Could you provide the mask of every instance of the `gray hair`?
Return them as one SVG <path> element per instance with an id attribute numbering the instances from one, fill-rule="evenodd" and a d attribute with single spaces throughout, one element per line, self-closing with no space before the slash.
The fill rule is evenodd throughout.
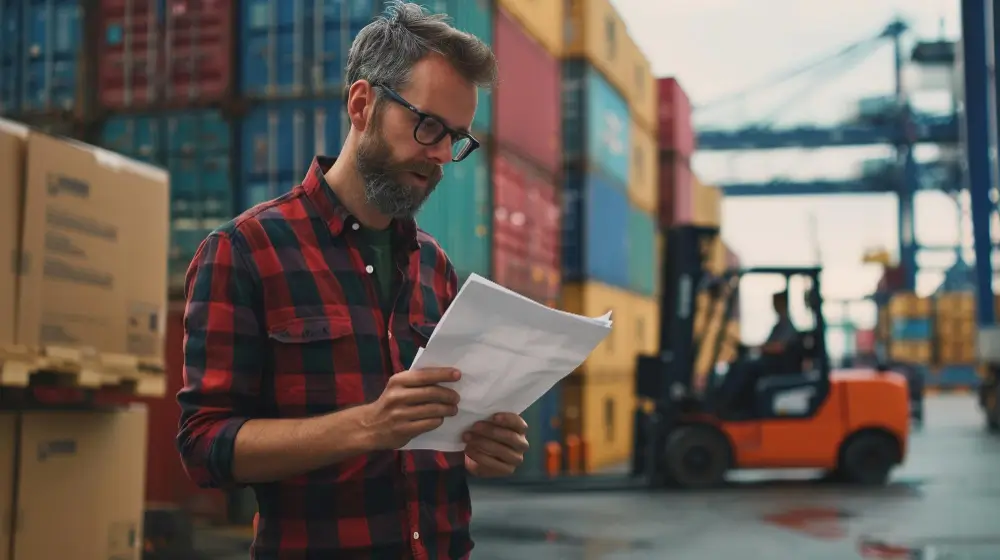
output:
<path id="1" fill-rule="evenodd" d="M 349 85 L 361 79 L 395 89 L 400 89 L 410 81 L 412 66 L 432 52 L 444 57 L 460 75 L 478 87 L 486 89 L 494 87 L 497 79 L 497 61 L 490 47 L 475 36 L 452 27 L 446 14 L 429 14 L 419 4 L 393 0 L 386 10 L 386 14 L 377 18 L 362 29 L 354 40 L 347 57 L 345 93 Z"/>

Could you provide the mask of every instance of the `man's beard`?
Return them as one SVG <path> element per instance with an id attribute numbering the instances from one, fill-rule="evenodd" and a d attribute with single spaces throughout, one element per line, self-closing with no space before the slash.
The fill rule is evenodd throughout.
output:
<path id="1" fill-rule="evenodd" d="M 384 215 L 394 218 L 412 218 L 436 187 L 442 176 L 441 166 L 432 163 L 420 162 L 395 162 L 389 145 L 382 136 L 377 122 L 373 120 L 372 125 L 363 133 L 357 152 L 357 168 L 363 182 L 366 201 Z M 404 184 L 401 177 L 408 172 L 418 173 L 428 178 L 426 188 Z"/>

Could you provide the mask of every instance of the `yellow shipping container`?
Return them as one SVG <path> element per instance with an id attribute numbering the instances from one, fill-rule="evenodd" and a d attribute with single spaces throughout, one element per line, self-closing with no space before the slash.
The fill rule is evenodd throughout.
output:
<path id="1" fill-rule="evenodd" d="M 697 225 L 712 226 L 721 226 L 722 194 L 718 188 L 704 184 L 695 177 L 693 181 L 692 189 L 693 209 L 692 221 Z"/>
<path id="2" fill-rule="evenodd" d="M 892 340 L 889 345 L 889 353 L 892 360 L 924 364 L 930 363 L 932 358 L 932 350 L 931 341 L 927 340 Z"/>
<path id="3" fill-rule="evenodd" d="M 518 0 L 498 0 L 498 5 L 509 13 L 530 35 L 536 39 L 555 57 L 560 57 L 563 51 L 564 31 L 564 2 L 560 1 Z"/>
<path id="4" fill-rule="evenodd" d="M 584 446 L 583 461 L 583 470 L 588 473 L 618 465 L 628 460 L 632 451 L 634 413 L 636 404 L 634 376 L 608 376 L 585 377 L 573 374 L 562 383 L 563 399 L 563 429 L 566 436 L 574 435 L 580 438 Z"/>
<path id="5" fill-rule="evenodd" d="M 609 335 L 591 354 L 578 371 L 585 375 L 630 375 L 634 372 L 637 349 L 635 331 L 632 326 L 636 323 L 632 314 L 633 306 L 633 294 L 624 290 L 594 282 L 568 284 L 563 286 L 560 308 L 566 311 L 592 317 L 599 316 L 611 311 L 614 325 Z"/>
<path id="6" fill-rule="evenodd" d="M 640 127 L 655 136 L 658 130 L 658 91 L 656 79 L 652 72 L 650 61 L 635 42 L 629 38 L 627 45 L 631 51 L 630 64 L 622 68 L 631 72 L 627 78 L 632 80 L 631 84 L 623 92 L 628 103 L 634 119 Z"/>
<path id="7" fill-rule="evenodd" d="M 637 354 L 646 355 L 657 355 L 659 345 L 659 331 L 660 305 L 658 299 L 631 293 L 632 299 L 632 306 L 631 313 L 633 320 L 633 334 L 635 338 L 635 346 Z"/>
<path id="8" fill-rule="evenodd" d="M 892 296 L 889 302 L 889 316 L 892 318 L 921 318 L 930 316 L 932 309 L 932 302 L 929 298 L 917 296 L 916 294 L 907 292 L 900 292 Z"/>
<path id="9" fill-rule="evenodd" d="M 610 83 L 624 96 L 635 81 L 627 76 L 632 67 L 629 61 L 633 51 L 628 45 L 629 39 L 624 21 L 612 5 L 609 0 L 566 0 L 564 47 L 563 55 L 567 57 L 583 57 L 599 70 Z"/>
<path id="10" fill-rule="evenodd" d="M 935 312 L 938 317 L 946 317 L 952 319 L 966 319 L 970 321 L 975 321 L 975 295 L 971 292 L 952 292 L 937 295 L 935 299 Z"/>
<path id="11" fill-rule="evenodd" d="M 632 148 L 631 169 L 629 175 L 628 195 L 634 206 L 654 216 L 658 211 L 658 181 L 657 146 L 655 137 L 644 129 L 633 123 L 631 143 Z"/>

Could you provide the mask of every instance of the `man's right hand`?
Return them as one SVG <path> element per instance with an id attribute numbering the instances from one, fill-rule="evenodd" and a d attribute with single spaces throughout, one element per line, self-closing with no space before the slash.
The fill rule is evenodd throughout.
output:
<path id="1" fill-rule="evenodd" d="M 458 411 L 459 394 L 438 384 L 457 381 L 461 374 L 456 370 L 448 368 L 428 369 L 404 371 L 391 376 L 384 391 L 377 401 L 366 406 L 363 421 L 365 428 L 371 434 L 373 447 L 379 450 L 393 450 L 403 446 L 418 435 L 433 430 L 442 424 L 445 417 L 454 416 Z"/>

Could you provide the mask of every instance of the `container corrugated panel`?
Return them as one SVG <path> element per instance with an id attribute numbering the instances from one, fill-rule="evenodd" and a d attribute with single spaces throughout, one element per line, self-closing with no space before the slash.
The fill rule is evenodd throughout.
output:
<path id="1" fill-rule="evenodd" d="M 563 423 L 565 433 L 576 435 L 583 441 L 585 450 L 583 472 L 590 473 L 627 462 L 631 456 L 633 440 L 634 414 L 636 404 L 634 375 L 626 375 L 615 378 L 598 378 L 574 376 L 567 377 L 567 385 L 564 391 Z"/>
<path id="2" fill-rule="evenodd" d="M 721 224 L 722 200 L 722 193 L 718 188 L 710 185 L 706 185 L 694 177 L 692 194 L 693 196 L 693 210 L 692 223 L 699 225 L 713 226 L 717 226 Z"/>
<path id="3" fill-rule="evenodd" d="M 472 34 L 488 45 L 492 47 L 494 42 L 494 22 L 496 10 L 494 0 L 430 0 L 424 4 L 434 13 L 447 13 L 451 18 L 451 24 L 458 29 Z M 493 129 L 493 93 L 488 90 L 481 90 L 479 94 L 478 106 L 472 127 L 473 130 L 490 133 Z"/>
<path id="4" fill-rule="evenodd" d="M 691 223 L 693 219 L 693 177 L 688 160 L 675 153 L 661 151 L 659 158 L 658 180 L 659 184 L 658 194 L 659 222 L 661 228 L 667 228 L 677 224 Z"/>
<path id="5" fill-rule="evenodd" d="M 528 248 L 532 290 L 537 300 L 550 306 L 557 304 L 562 282 L 561 269 L 562 205 L 556 178 L 532 169 L 527 172 L 528 200 L 528 223 L 531 242 Z"/>
<path id="6" fill-rule="evenodd" d="M 599 174 L 570 170 L 566 175 L 563 192 L 562 255 L 563 277 L 567 281 L 594 280 L 614 286 L 627 287 L 629 283 L 628 242 L 628 203 L 625 194 Z"/>
<path id="7" fill-rule="evenodd" d="M 655 214 L 658 210 L 659 173 L 658 154 L 655 137 L 644 128 L 634 122 L 631 129 L 631 163 L 630 180 L 628 184 L 628 192 L 630 201 L 636 206 L 651 214 Z"/>
<path id="8" fill-rule="evenodd" d="M 258 105 L 245 116 L 241 123 L 240 137 L 241 165 L 238 184 L 237 210 L 243 210 L 280 196 L 302 182 L 314 156 L 318 154 L 338 155 L 346 134 L 341 129 L 343 105 L 339 98 L 319 100 L 290 100 L 269 102 Z"/>
<path id="9" fill-rule="evenodd" d="M 79 0 L 0 0 L 0 114 L 11 116 L 46 114 L 71 113 L 78 117 L 85 117 L 88 108 L 85 100 L 87 95 L 86 65 L 81 61 L 85 52 L 83 7 Z"/>
<path id="10" fill-rule="evenodd" d="M 658 125 L 659 145 L 660 149 L 674 151 L 686 157 L 690 157 L 694 152 L 696 143 L 691 118 L 691 104 L 689 98 L 675 78 L 662 78 L 658 81 Z"/>
<path id="11" fill-rule="evenodd" d="M 104 108 L 115 109 L 152 106 L 160 101 L 159 77 L 164 75 L 164 41 L 162 35 L 164 28 L 164 11 L 156 0 L 101 0 L 98 19 L 99 31 L 97 50 L 98 104 Z"/>
<path id="12" fill-rule="evenodd" d="M 609 0 L 567 0 L 566 5 L 564 36 L 564 57 L 584 58 L 603 73 L 620 93 L 633 86 L 629 75 L 632 69 L 628 62 L 631 55 L 630 40 L 624 21 Z"/>
<path id="13" fill-rule="evenodd" d="M 634 371 L 637 352 L 635 332 L 629 326 L 635 324 L 633 299 L 634 295 L 626 290 L 596 282 L 574 282 L 563 285 L 561 297 L 560 309 L 590 317 L 601 316 L 611 310 L 615 326 L 606 339 L 599 344 L 578 370 L 586 376 L 620 376 L 631 375 Z"/>
<path id="14" fill-rule="evenodd" d="M 659 255 L 655 255 L 655 221 L 651 215 L 630 205 L 628 210 L 629 274 L 629 288 L 638 294 L 650 296 L 654 293 L 656 275 L 656 271 L 659 267 Z"/>
<path id="15" fill-rule="evenodd" d="M 182 106 L 188 104 L 220 103 L 229 99 L 235 94 L 235 77 L 233 61 L 235 32 L 234 25 L 236 7 L 233 0 L 194 1 L 188 0 L 166 0 L 164 37 L 165 77 L 164 102 L 172 106 Z"/>
<path id="16" fill-rule="evenodd" d="M 519 479 L 539 479 L 547 476 L 546 467 L 546 444 L 550 442 L 561 443 L 562 439 L 561 429 L 562 413 L 562 393 L 560 385 L 556 385 L 526 409 L 521 415 L 528 426 L 527 438 L 530 443 L 529 449 L 525 452 L 524 461 L 515 472 L 513 476 Z"/>
<path id="17" fill-rule="evenodd" d="M 494 134 L 498 145 L 517 152 L 552 173 L 557 173 L 562 165 L 561 128 L 561 63 L 525 32 L 502 8 L 497 16 L 494 46 L 499 66 L 499 85 L 495 94 L 496 120 Z"/>
<path id="18" fill-rule="evenodd" d="M 636 343 L 636 353 L 642 355 L 654 355 L 658 353 L 659 341 L 659 325 L 660 303 L 658 299 L 635 294 L 632 299 L 632 308 L 631 313 L 634 320 L 634 328 Z"/>
<path id="19" fill-rule="evenodd" d="M 616 92 L 602 75 L 582 59 L 563 62 L 562 118 L 563 122 L 562 129 L 564 161 L 576 160 L 600 169 L 615 181 L 622 190 L 626 189 L 629 181 L 631 142 L 631 120 L 625 100 Z"/>
<path id="20" fill-rule="evenodd" d="M 629 72 L 627 78 L 631 81 L 630 86 L 624 90 L 633 118 L 643 130 L 656 138 L 659 126 L 658 103 L 658 87 L 656 79 L 653 74 L 650 61 L 635 41 L 630 40 L 626 42 L 630 52 L 629 60 L 631 65 L 620 70 Z"/>
<path id="21" fill-rule="evenodd" d="M 898 318 L 892 321 L 892 338 L 898 340 L 926 340 L 932 337 L 933 333 L 933 326 L 930 318 Z"/>
<path id="22" fill-rule="evenodd" d="M 512 16 L 525 31 L 538 41 L 553 57 L 560 57 L 563 51 L 564 17 L 564 3 L 556 1 L 552 2 L 540 2 L 536 0 L 497 0 L 498 8 Z"/>
<path id="23" fill-rule="evenodd" d="M 246 96 L 252 98 L 279 98 L 326 94 L 339 98 L 341 96 L 348 51 L 357 33 L 379 13 L 381 2 L 374 0 L 244 0 L 240 5 L 240 31 L 239 57 L 241 66 L 240 90 Z"/>
<path id="24" fill-rule="evenodd" d="M 416 217 L 418 225 L 437 239 L 449 256 L 461 278 L 473 272 L 488 278 L 492 259 L 492 208 L 489 145 L 484 145 L 461 162 L 447 164 L 444 168 L 444 177 Z"/>

